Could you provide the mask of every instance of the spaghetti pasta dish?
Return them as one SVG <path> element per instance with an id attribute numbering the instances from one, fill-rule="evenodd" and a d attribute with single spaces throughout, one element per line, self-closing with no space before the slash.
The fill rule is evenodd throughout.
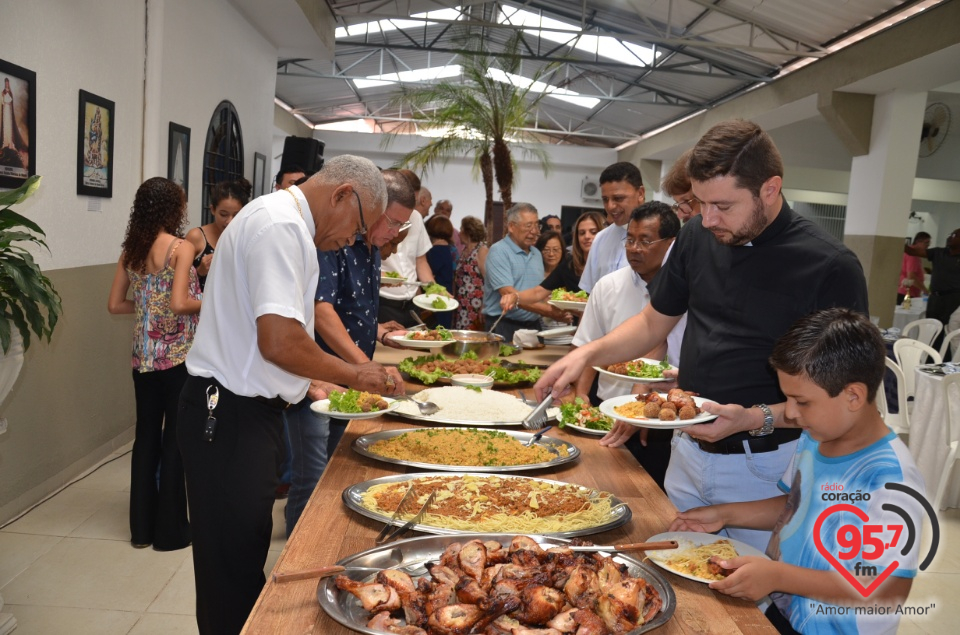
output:
<path id="1" fill-rule="evenodd" d="M 432 492 L 438 493 L 422 521 L 424 525 L 467 532 L 518 532 L 538 534 L 556 533 L 601 526 L 612 519 L 611 494 L 566 483 L 540 481 L 518 477 L 460 475 L 456 476 L 427 476 L 372 486 L 362 494 L 360 504 L 367 509 L 388 517 L 392 515 L 411 484 L 418 503 L 402 520 L 409 520 Z"/>
<path id="2" fill-rule="evenodd" d="M 721 580 L 727 577 L 728 571 L 709 560 L 715 556 L 724 561 L 738 556 L 736 549 L 727 539 L 720 539 L 715 542 L 698 546 L 694 545 L 686 549 L 674 553 L 666 558 L 658 560 L 672 570 L 708 580 Z"/>
<path id="3" fill-rule="evenodd" d="M 369 447 L 370 452 L 388 458 L 443 465 L 472 466 L 515 466 L 549 462 L 558 455 L 540 445 L 526 446 L 506 433 L 488 430 L 456 429 L 427 429 L 407 432 L 392 438 L 376 442 Z M 567 446 L 558 446 L 559 457 L 570 456 Z"/>

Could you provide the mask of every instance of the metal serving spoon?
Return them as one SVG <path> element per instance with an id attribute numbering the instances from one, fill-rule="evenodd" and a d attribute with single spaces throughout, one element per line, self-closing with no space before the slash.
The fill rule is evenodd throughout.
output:
<path id="1" fill-rule="evenodd" d="M 434 414 L 440 410 L 439 406 L 433 402 L 427 401 L 420 401 L 409 395 L 395 397 L 398 399 L 403 399 L 411 401 L 417 405 L 422 415 L 427 416 Z"/>

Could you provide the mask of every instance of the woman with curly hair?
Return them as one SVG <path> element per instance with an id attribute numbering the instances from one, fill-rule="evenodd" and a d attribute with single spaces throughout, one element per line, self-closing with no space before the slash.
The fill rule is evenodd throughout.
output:
<path id="1" fill-rule="evenodd" d="M 210 193 L 210 212 L 214 222 L 191 229 L 186 235 L 186 239 L 193 245 L 196 256 L 193 262 L 196 269 L 201 289 L 203 289 L 217 243 L 223 232 L 232 220 L 250 200 L 252 186 L 246 179 L 242 178 L 236 181 L 223 181 L 214 185 Z"/>
<path id="2" fill-rule="evenodd" d="M 154 177 L 143 183 L 137 191 L 108 301 L 108 311 L 113 314 L 135 314 L 132 363 L 136 405 L 136 425 L 131 468 L 130 523 L 133 547 L 141 548 L 151 545 L 158 551 L 181 549 L 191 545 L 183 467 L 176 439 L 176 424 L 179 395 L 187 377 L 185 359 L 193 339 L 200 308 L 200 288 L 193 265 L 194 249 L 181 235 L 186 217 L 185 194 L 181 187 L 166 178 Z M 128 290 L 133 287 L 133 299 L 127 299 Z"/>

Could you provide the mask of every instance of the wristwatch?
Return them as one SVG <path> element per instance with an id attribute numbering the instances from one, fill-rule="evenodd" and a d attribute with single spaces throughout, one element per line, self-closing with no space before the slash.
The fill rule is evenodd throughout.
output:
<path id="1" fill-rule="evenodd" d="M 751 436 L 756 437 L 760 437 L 767 436 L 773 433 L 774 429 L 774 416 L 769 406 L 762 404 L 756 404 L 752 407 L 759 408 L 763 414 L 763 424 L 760 428 L 748 431 Z"/>

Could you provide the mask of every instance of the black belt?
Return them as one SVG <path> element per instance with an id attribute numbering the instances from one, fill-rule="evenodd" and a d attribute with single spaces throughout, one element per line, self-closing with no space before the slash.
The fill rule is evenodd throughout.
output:
<path id="1" fill-rule="evenodd" d="M 746 452 L 743 441 L 746 440 L 749 446 L 751 453 L 765 453 L 777 450 L 781 444 L 781 440 L 776 438 L 766 437 L 752 437 L 748 439 L 726 439 L 713 443 L 697 439 L 694 439 L 702 451 L 712 454 L 721 454 L 725 455 L 738 454 L 745 454 Z"/>
<path id="2" fill-rule="evenodd" d="M 399 310 L 404 310 L 412 306 L 414 306 L 412 300 L 399 300 L 388 298 L 381 296 L 379 299 L 380 305 L 398 309 Z"/>
<path id="3" fill-rule="evenodd" d="M 292 405 L 291 403 L 278 396 L 277 397 L 269 398 L 257 395 L 251 398 L 254 400 L 267 405 L 275 409 L 284 410 L 288 408 Z"/>

